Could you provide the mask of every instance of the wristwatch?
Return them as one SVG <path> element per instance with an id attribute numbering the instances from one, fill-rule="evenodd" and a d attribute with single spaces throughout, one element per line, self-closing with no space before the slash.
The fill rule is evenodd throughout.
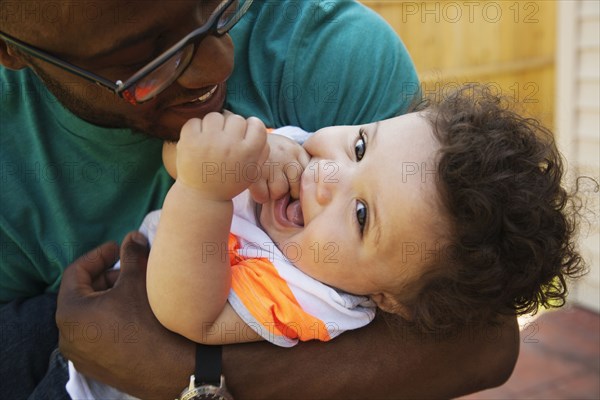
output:
<path id="1" fill-rule="evenodd" d="M 225 385 L 225 379 L 221 372 L 221 360 L 222 346 L 218 345 L 216 346 L 210 345 L 196 344 L 196 361 L 195 374 L 190 376 L 190 381 L 189 386 L 184 389 L 177 400 L 233 400 L 233 396 L 228 391 Z"/>

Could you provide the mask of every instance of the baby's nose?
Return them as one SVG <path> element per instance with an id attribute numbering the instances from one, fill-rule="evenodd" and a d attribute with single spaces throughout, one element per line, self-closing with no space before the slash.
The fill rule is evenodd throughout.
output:
<path id="1" fill-rule="evenodd" d="M 315 168 L 315 176 L 314 176 L 317 187 L 316 192 L 317 201 L 322 205 L 328 204 L 332 199 L 335 192 L 339 189 L 341 184 L 340 180 L 339 165 L 333 161 L 329 160 L 321 160 L 315 165 L 313 164 Z"/>

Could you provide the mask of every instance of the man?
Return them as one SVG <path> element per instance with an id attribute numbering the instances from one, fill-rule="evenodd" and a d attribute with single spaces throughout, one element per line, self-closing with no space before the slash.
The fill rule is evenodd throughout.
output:
<path id="1" fill-rule="evenodd" d="M 0 300 L 2 304 L 2 397 L 27 397 L 41 381 L 33 397 L 64 383 L 66 373 L 43 376 L 58 336 L 53 324 L 55 294 L 63 277 L 56 315 L 62 353 L 86 374 L 142 398 L 173 398 L 185 385 L 196 364 L 193 344 L 159 326 L 146 301 L 145 272 L 148 250 L 139 234 L 125 234 L 138 226 L 146 212 L 159 207 L 171 182 L 161 165 L 160 150 L 163 140 L 176 140 L 184 121 L 226 108 L 245 116 L 258 116 L 269 126 L 296 125 L 310 131 L 329 125 L 365 123 L 404 112 L 419 87 L 413 65 L 400 40 L 380 18 L 353 1 L 253 1 L 220 1 L 39 1 L 17 2 L 2 0 L 0 4 L 0 55 L 2 87 L 1 134 L 2 180 Z M 262 343 L 223 347 L 223 372 L 231 392 L 238 398 L 318 398 L 450 397 L 500 384 L 510 376 L 518 349 L 515 318 L 507 318 L 502 324 L 484 331 L 466 329 L 451 338 L 414 336 L 404 327 L 389 327 L 379 319 L 366 328 L 346 334 L 328 344 L 309 342 L 287 351 Z M 106 271 L 120 255 L 122 272 Z M 121 250 L 114 244 L 101 244 L 110 240 L 122 240 Z M 55 353 L 51 361 L 60 363 L 61 357 Z M 244 17 L 227 33 L 244 11 Z"/>

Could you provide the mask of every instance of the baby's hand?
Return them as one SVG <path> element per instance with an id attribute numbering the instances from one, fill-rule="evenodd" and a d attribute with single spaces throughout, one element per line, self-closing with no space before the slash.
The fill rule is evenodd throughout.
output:
<path id="1" fill-rule="evenodd" d="M 280 198 L 289 193 L 294 198 L 298 198 L 300 189 L 301 175 L 310 160 L 310 157 L 303 147 L 291 139 L 281 135 L 275 134 L 269 134 L 267 140 L 269 145 L 270 151 L 268 159 L 263 165 L 261 177 L 258 181 L 252 184 L 249 189 L 254 200 L 259 203 L 266 203 L 269 199 L 275 200 Z"/>
<path id="2" fill-rule="evenodd" d="M 269 148 L 265 126 L 258 118 L 252 117 L 247 119 L 229 112 L 223 114 L 210 113 L 202 119 L 191 119 L 183 126 L 177 148 L 176 165 L 178 182 L 201 192 L 204 197 L 216 200 L 230 200 L 244 190 L 255 181 L 250 179 L 245 175 L 251 175 L 255 171 L 260 170 L 269 153 Z"/>

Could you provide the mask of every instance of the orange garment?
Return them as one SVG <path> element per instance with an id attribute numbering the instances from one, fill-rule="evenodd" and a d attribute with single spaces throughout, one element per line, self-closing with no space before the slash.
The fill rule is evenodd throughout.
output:
<path id="1" fill-rule="evenodd" d="M 280 276 L 274 265 L 266 258 L 245 259 L 237 254 L 239 243 L 236 237 L 230 233 L 229 241 L 230 259 L 237 263 L 232 263 L 232 291 L 238 294 L 247 310 L 258 323 L 266 330 L 265 334 L 279 336 L 284 336 L 290 339 L 297 339 L 304 341 L 315 339 L 326 341 L 331 339 L 325 323 L 318 318 L 306 312 L 300 305 L 284 279 Z"/>
<path id="2" fill-rule="evenodd" d="M 369 323 L 375 316 L 375 304 L 366 297 L 353 295 L 339 291 L 320 282 L 305 274 L 290 262 L 258 225 L 255 214 L 255 204 L 251 199 L 247 190 L 234 199 L 234 212 L 228 246 L 229 257 L 232 268 L 232 286 L 228 300 L 232 307 L 249 326 L 265 339 L 280 346 L 289 347 L 300 341 L 314 340 L 329 341 L 344 331 L 361 327 Z"/>

